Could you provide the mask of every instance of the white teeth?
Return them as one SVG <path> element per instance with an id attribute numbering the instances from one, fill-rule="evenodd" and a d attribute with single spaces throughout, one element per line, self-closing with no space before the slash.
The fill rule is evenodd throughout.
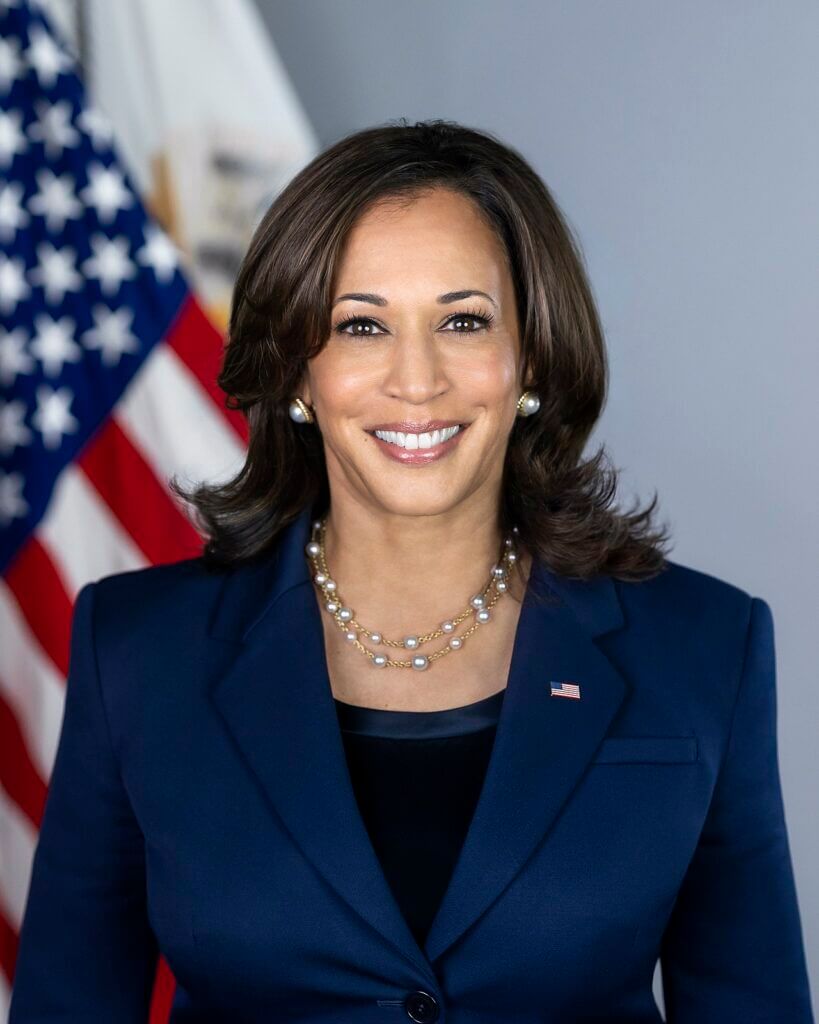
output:
<path id="1" fill-rule="evenodd" d="M 409 450 L 432 448 L 454 436 L 460 429 L 459 425 L 420 434 L 374 430 L 375 435 L 381 439 Z"/>

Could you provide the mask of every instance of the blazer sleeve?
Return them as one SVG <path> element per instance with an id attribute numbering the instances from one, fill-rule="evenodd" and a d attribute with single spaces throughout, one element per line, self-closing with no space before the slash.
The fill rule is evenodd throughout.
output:
<path id="1" fill-rule="evenodd" d="M 753 597 L 751 603 L 745 654 L 728 741 L 707 817 L 696 850 L 679 891 L 661 944 L 660 963 L 665 1006 L 668 1024 L 716 1024 L 735 1019 L 746 1024 L 772 1024 L 780 1021 L 792 1024 L 814 1024 L 798 905 L 783 807 L 778 764 L 774 625 L 771 610 L 763 599 Z"/>
<path id="2" fill-rule="evenodd" d="M 72 617 L 70 657 L 61 731 L 36 846 L 12 985 L 9 1024 L 106 1021 L 144 1024 L 147 1018 L 159 950 L 147 919 L 143 837 L 131 809 L 111 743 L 98 673 L 93 627 L 95 583 L 86 583 L 77 594 Z"/>

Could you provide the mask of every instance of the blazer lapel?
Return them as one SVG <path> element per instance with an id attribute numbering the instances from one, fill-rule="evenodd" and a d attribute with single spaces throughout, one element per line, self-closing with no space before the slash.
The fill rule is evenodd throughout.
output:
<path id="1" fill-rule="evenodd" d="M 212 681 L 209 695 L 238 749 L 275 811 L 301 850 L 338 894 L 433 983 L 432 973 L 394 897 L 363 823 L 350 779 L 326 662 L 320 609 L 303 547 L 310 539 L 310 513 L 305 511 L 285 529 L 272 555 L 252 567 L 245 567 L 227 577 L 210 631 L 215 637 L 234 637 L 240 644 L 229 668 Z"/>
<path id="2" fill-rule="evenodd" d="M 605 576 L 586 582 L 556 576 L 535 560 L 519 618 L 510 670 L 494 743 L 481 793 L 453 874 L 423 947 L 430 962 L 441 956 L 477 919 L 510 883 L 537 844 L 542 842 L 594 755 L 630 687 L 594 641 L 594 637 L 623 626 L 623 616 L 612 580 Z M 550 682 L 573 681 L 581 687 L 580 699 L 552 698 Z M 551 604 L 534 602 L 535 590 L 551 600 Z"/>
<path id="3" fill-rule="evenodd" d="M 422 950 L 415 940 L 389 886 L 360 815 L 347 767 L 326 663 L 320 609 L 304 551 L 313 514 L 308 507 L 286 528 L 273 552 L 260 561 L 228 573 L 209 629 L 212 635 L 238 644 L 229 667 L 210 682 L 210 697 L 240 753 L 277 814 L 303 852 L 332 887 L 355 911 L 433 982 L 431 963 L 450 947 L 510 883 L 532 850 L 545 836 L 588 765 L 629 689 L 626 682 L 593 639 L 624 624 L 614 584 L 608 576 L 585 582 L 557 576 L 536 560 L 519 618 L 507 688 L 483 788 L 452 876 Z M 581 685 L 581 700 L 551 698 L 550 681 L 572 681 Z M 536 603 L 534 589 L 552 599 L 550 603 Z"/>

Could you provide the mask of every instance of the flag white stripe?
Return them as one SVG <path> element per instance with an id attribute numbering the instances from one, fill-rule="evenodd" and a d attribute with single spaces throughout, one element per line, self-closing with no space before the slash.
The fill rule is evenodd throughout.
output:
<path id="1" fill-rule="evenodd" d="M 48 783 L 56 752 L 62 719 L 65 694 L 65 680 L 30 629 L 15 596 L 4 581 L 0 580 L 0 645 L 3 655 L 0 671 L 0 687 L 17 720 L 29 754 L 43 781 Z"/>
<path id="2" fill-rule="evenodd" d="M 212 398 L 206 393 L 199 382 L 169 345 L 156 346 L 114 410 L 114 417 L 136 445 L 166 488 L 170 476 L 176 474 L 185 485 L 201 481 L 217 482 L 234 475 L 245 462 L 246 446 L 214 407 Z"/>
<path id="3" fill-rule="evenodd" d="M 3 858 L 0 867 L 0 910 L 19 935 L 29 886 L 38 833 L 9 796 L 5 789 L 0 785 L 0 849 Z"/>
<path id="4" fill-rule="evenodd" d="M 60 474 L 45 516 L 38 528 L 38 538 L 46 549 L 62 580 L 72 602 L 83 584 L 109 574 L 144 567 L 147 561 L 84 472 L 72 463 Z"/>

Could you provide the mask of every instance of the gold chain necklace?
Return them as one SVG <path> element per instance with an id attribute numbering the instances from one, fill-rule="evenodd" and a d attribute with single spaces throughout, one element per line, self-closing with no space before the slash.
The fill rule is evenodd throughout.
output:
<path id="1" fill-rule="evenodd" d="M 379 632 L 371 631 L 356 621 L 353 610 L 346 606 L 327 567 L 324 542 L 327 519 L 326 514 L 323 519 L 313 521 L 311 539 L 304 549 L 314 568 L 313 580 L 320 589 L 324 598 L 324 606 L 350 643 L 370 658 L 375 667 L 411 668 L 425 671 L 433 661 L 462 648 L 465 639 L 479 627 L 491 619 L 490 609 L 508 589 L 508 575 L 517 559 L 513 536 L 505 537 L 499 561 L 492 568 L 489 581 L 480 593 L 472 597 L 468 607 L 459 615 L 442 623 L 440 628 L 420 636 L 412 634 L 399 641 L 386 638 Z M 449 636 L 448 644 L 430 655 L 416 654 L 409 660 L 395 660 L 382 653 L 376 653 L 360 642 L 359 634 L 363 634 L 373 644 L 409 650 L 415 650 L 426 642 L 445 635 Z M 453 635 L 457 626 L 470 615 L 474 616 L 474 623 L 460 636 Z M 512 535 L 518 534 L 518 527 L 512 527 Z M 494 587 L 494 591 L 490 599 L 487 595 Z"/>

